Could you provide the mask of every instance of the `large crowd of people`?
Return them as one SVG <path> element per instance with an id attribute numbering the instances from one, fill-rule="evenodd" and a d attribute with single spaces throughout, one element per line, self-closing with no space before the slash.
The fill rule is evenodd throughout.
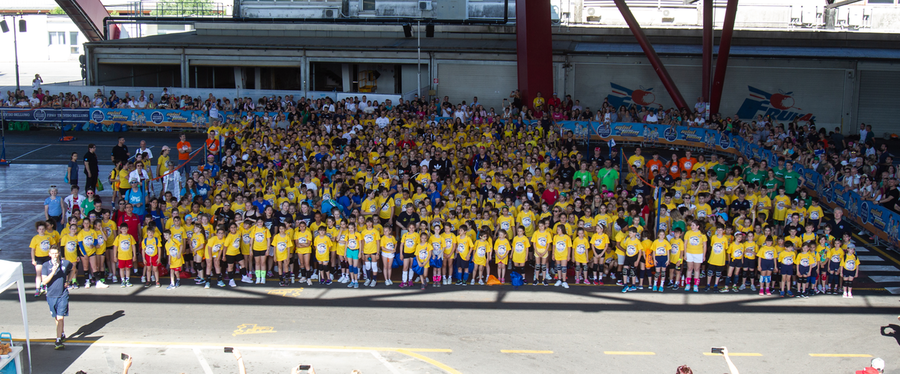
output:
<path id="1" fill-rule="evenodd" d="M 83 196 L 76 181 L 65 198 L 52 188 L 45 204 L 46 219 L 36 223 L 31 248 L 32 263 L 38 268 L 36 297 L 41 293 L 40 269 L 50 248 L 58 248 L 81 272 L 72 272 L 68 287 L 130 287 L 139 275 L 144 287 L 157 286 L 168 274 L 170 290 L 179 287 L 181 278 L 191 278 L 206 288 L 268 283 L 345 284 L 351 288 L 384 286 L 415 287 L 502 283 L 562 286 L 619 284 L 622 292 L 680 290 L 695 292 L 755 292 L 786 297 L 836 293 L 850 298 L 859 267 L 850 225 L 839 208 L 829 220 L 817 200 L 810 197 L 793 165 L 819 170 L 827 179 L 872 192 L 865 197 L 893 210 L 898 208 L 897 172 L 890 154 L 865 135 L 860 142 L 805 122 L 778 123 L 762 116 L 751 121 L 705 113 L 703 104 L 693 110 L 600 106 L 596 113 L 570 98 L 541 98 L 525 106 L 517 91 L 495 111 L 474 100 L 453 103 L 447 98 L 385 101 L 351 98 L 342 100 L 283 97 L 254 100 L 180 97 L 164 91 L 155 106 L 193 102 L 198 108 L 271 110 L 272 116 L 247 113 L 222 123 L 212 120 L 205 143 L 192 145 L 183 137 L 155 155 L 143 144 L 132 152 L 121 138 L 110 154 L 114 172 L 98 179 L 112 189 L 111 205 L 99 197 L 96 147 L 92 145 L 83 158 L 87 184 Z M 585 146 L 558 125 L 569 118 L 678 124 L 733 132 L 780 155 L 777 164 L 708 152 L 673 151 L 661 146 L 629 147 Z"/>

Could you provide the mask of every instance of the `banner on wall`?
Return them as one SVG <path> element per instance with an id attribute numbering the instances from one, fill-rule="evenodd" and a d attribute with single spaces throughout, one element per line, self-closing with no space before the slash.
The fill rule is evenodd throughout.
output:
<path id="1" fill-rule="evenodd" d="M 159 109 L 118 109 L 92 108 L 90 111 L 90 122 L 97 124 L 110 125 L 117 123 L 133 126 L 194 127 L 205 127 L 209 121 L 209 117 L 207 113 L 203 111 L 173 110 Z M 224 122 L 226 113 L 219 112 L 219 120 Z"/>
<path id="2" fill-rule="evenodd" d="M 34 109 L 24 108 L 0 108 L 0 112 L 2 112 L 2 116 L 6 121 L 37 122 L 86 122 L 89 118 L 89 109 L 63 109 L 41 108 Z"/>

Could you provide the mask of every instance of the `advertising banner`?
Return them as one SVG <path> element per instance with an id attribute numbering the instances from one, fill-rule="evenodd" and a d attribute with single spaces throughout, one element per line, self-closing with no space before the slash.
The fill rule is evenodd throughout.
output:
<path id="1" fill-rule="evenodd" d="M 10 108 L 0 108 L 0 112 L 2 112 L 2 118 L 7 121 L 16 122 L 86 122 L 89 118 L 89 109 L 64 109 L 42 108 L 32 109 Z"/>

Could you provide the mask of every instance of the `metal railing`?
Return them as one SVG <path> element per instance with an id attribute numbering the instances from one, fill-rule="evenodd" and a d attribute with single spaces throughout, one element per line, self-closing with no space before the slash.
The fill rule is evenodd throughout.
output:
<path id="1" fill-rule="evenodd" d="M 180 1 L 167 0 L 160 1 L 137 1 L 129 3 L 122 12 L 126 12 L 133 16 L 164 17 L 205 17 L 214 18 L 230 16 L 230 10 L 231 6 L 221 2 L 210 0 Z"/>

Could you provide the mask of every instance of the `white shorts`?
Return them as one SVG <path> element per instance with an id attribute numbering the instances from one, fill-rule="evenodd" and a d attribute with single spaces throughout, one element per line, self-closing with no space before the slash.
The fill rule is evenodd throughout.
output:
<path id="1" fill-rule="evenodd" d="M 382 256 L 385 258 L 389 259 L 393 259 L 394 257 L 394 253 L 382 251 Z"/>
<path id="2" fill-rule="evenodd" d="M 270 247 L 267 252 L 267 255 L 270 256 L 274 256 L 274 247 Z"/>
<path id="3" fill-rule="evenodd" d="M 702 263 L 704 255 L 702 254 L 695 254 L 685 253 L 685 261 L 689 263 Z"/>
<path id="4" fill-rule="evenodd" d="M 621 266 L 624 265 L 625 261 L 625 255 L 617 255 L 617 264 Z"/>

